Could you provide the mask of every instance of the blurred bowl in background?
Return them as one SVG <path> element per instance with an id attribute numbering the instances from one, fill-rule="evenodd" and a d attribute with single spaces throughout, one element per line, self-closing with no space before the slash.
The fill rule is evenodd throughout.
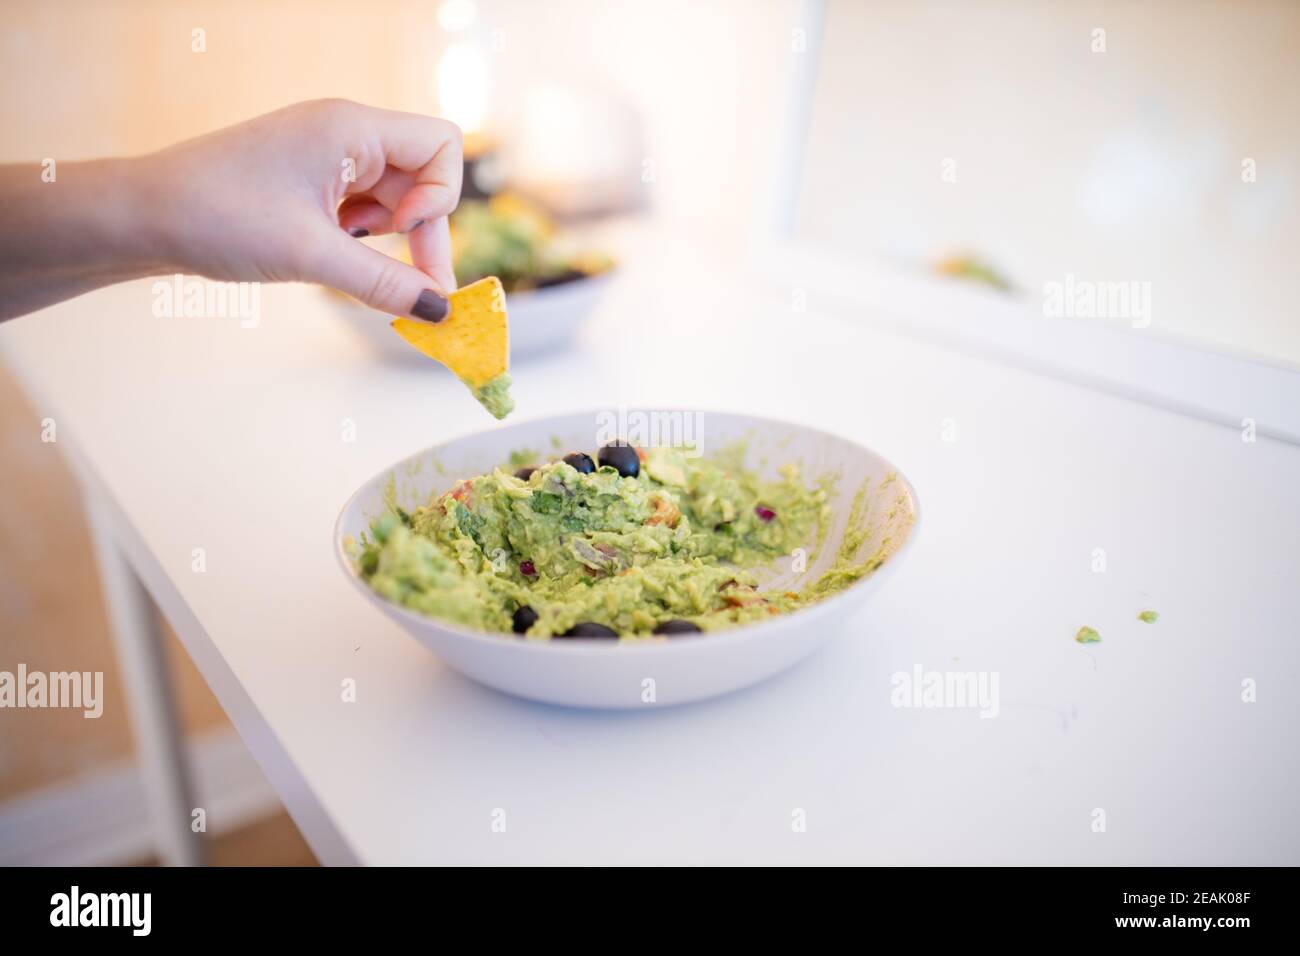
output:
<path id="1" fill-rule="evenodd" d="M 451 217 L 450 225 L 455 273 L 463 286 L 488 276 L 498 276 L 506 291 L 512 358 L 522 358 L 563 347 L 571 340 L 578 325 L 597 303 L 615 263 L 608 255 L 583 247 L 576 235 L 559 227 L 547 211 L 514 192 L 505 189 L 487 198 L 465 199 Z M 357 324 L 365 338 L 382 357 L 424 363 L 426 359 L 383 324 L 366 315 Z M 390 234 L 361 240 L 389 256 L 410 263 L 409 249 L 403 237 Z M 359 314 L 372 311 L 349 297 L 335 292 L 335 299 Z"/>
<path id="2" fill-rule="evenodd" d="M 568 344 L 583 320 L 593 311 L 612 278 L 612 271 L 575 278 L 562 283 L 515 293 L 507 297 L 511 358 L 544 353 Z"/>
<path id="3" fill-rule="evenodd" d="M 579 325 L 592 312 L 612 278 L 612 269 L 598 274 L 574 278 L 558 284 L 512 293 L 507 296 L 511 360 L 524 359 L 564 347 L 571 342 Z M 351 324 L 368 347 L 383 360 L 429 365 L 430 360 L 404 342 L 390 327 L 391 317 L 378 312 L 341 293 L 326 289 L 326 294 L 333 303 L 351 319 Z"/>

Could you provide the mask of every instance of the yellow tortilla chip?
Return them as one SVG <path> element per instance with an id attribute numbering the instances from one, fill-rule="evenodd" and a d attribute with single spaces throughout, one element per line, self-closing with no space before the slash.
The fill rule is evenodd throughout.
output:
<path id="1" fill-rule="evenodd" d="M 414 348 L 445 365 L 471 388 L 477 391 L 508 371 L 509 361 L 508 325 L 504 291 L 500 280 L 493 276 L 478 281 L 449 294 L 449 313 L 442 322 L 432 323 L 406 318 L 395 318 L 391 324 L 395 331 Z"/>

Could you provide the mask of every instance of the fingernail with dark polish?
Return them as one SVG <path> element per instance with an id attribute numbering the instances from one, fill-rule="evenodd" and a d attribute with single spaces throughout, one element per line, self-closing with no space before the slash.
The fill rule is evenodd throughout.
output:
<path id="1" fill-rule="evenodd" d="M 426 222 L 422 219 L 413 223 L 406 231 L 407 235 L 408 234 L 421 226 Z"/>
<path id="2" fill-rule="evenodd" d="M 368 229 L 356 227 L 349 230 L 350 235 L 355 238 L 360 238 L 368 236 L 370 233 Z"/>
<path id="3" fill-rule="evenodd" d="M 413 317 L 436 323 L 445 319 L 449 311 L 449 304 L 446 298 L 432 290 L 424 290 L 419 296 L 410 313 Z"/>

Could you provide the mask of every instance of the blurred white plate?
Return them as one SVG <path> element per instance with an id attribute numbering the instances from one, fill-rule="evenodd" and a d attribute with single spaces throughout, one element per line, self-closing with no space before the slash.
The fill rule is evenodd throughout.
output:
<path id="1" fill-rule="evenodd" d="M 701 446 L 706 454 L 742 439 L 748 441 L 746 465 L 771 478 L 787 461 L 801 461 L 808 479 L 832 470 L 839 474 L 832 526 L 820 550 L 803 574 L 794 575 L 783 560 L 761 577 L 767 586 L 796 587 L 811 581 L 832 564 L 845 533 L 854 497 L 864 481 L 868 481 L 867 536 L 857 555 L 866 557 L 882 546 L 888 557 L 877 571 L 819 603 L 802 610 L 724 632 L 633 643 L 575 639 L 533 641 L 513 635 L 475 632 L 420 615 L 382 599 L 361 580 L 344 551 L 344 539 L 359 537 L 384 510 L 385 486 L 394 481 L 398 505 L 408 509 L 427 503 L 433 492 L 448 490 L 456 480 L 486 472 L 506 462 L 512 449 L 594 450 L 603 413 L 592 411 L 513 425 L 457 439 L 409 457 L 367 481 L 344 506 L 335 526 L 335 550 L 345 574 L 366 598 L 450 666 L 487 685 L 514 695 L 554 704 L 602 708 L 643 708 L 646 680 L 653 680 L 655 705 L 670 705 L 710 698 L 755 683 L 788 668 L 842 629 L 850 616 L 895 568 L 914 535 L 919 510 L 915 493 L 903 475 L 881 456 L 848 440 L 801 425 L 742 415 L 708 412 L 702 413 Z"/>

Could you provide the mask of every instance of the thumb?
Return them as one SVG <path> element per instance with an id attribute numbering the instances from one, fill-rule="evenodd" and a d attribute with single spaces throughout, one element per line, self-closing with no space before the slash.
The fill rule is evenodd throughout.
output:
<path id="1" fill-rule="evenodd" d="M 442 321 L 449 313 L 449 304 L 443 292 L 428 275 L 416 268 L 384 254 L 348 236 L 342 230 L 332 229 L 320 255 L 314 257 L 312 273 L 303 277 L 309 281 L 314 281 L 342 291 L 375 309 L 392 315 L 412 317 L 432 322 Z"/>

